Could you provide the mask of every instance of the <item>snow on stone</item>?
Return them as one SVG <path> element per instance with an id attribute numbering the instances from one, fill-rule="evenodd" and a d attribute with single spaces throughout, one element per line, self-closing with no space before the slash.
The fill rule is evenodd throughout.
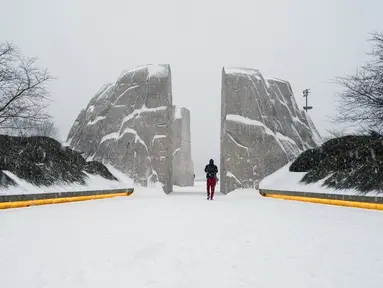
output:
<path id="1" fill-rule="evenodd" d="M 87 162 L 92 161 L 93 161 L 94 158 L 96 154 L 95 152 L 93 155 L 89 156 L 86 160 Z"/>
<path id="2" fill-rule="evenodd" d="M 171 122 L 171 114 L 165 112 L 172 109 L 171 81 L 170 76 L 170 66 L 166 65 L 144 65 L 121 73 L 119 78 L 110 85 L 110 90 L 104 86 L 102 90 L 91 99 L 89 106 L 93 105 L 97 108 L 87 107 L 88 111 L 92 111 L 93 113 L 80 112 L 76 120 L 81 125 L 73 125 L 68 138 L 74 138 L 71 142 L 71 148 L 82 152 L 85 158 L 92 157 L 97 154 L 97 159 L 108 160 L 114 159 L 114 164 L 126 172 L 136 163 L 140 161 L 138 170 L 130 176 L 144 185 L 142 181 L 155 169 L 158 173 L 160 182 L 166 183 L 167 191 L 171 190 L 171 177 L 167 177 L 171 172 L 167 161 L 151 163 L 152 158 L 157 158 L 159 153 L 171 157 L 172 149 L 165 148 L 172 144 L 166 128 Z M 163 145 L 154 151 L 146 152 L 142 148 L 135 156 L 125 160 L 112 158 L 108 150 L 108 145 L 99 145 L 106 141 L 125 141 L 133 135 L 127 137 L 126 133 L 135 134 L 135 141 L 145 144 L 145 148 L 151 146 L 151 141 L 156 134 L 164 134 L 168 136 L 160 141 Z M 94 124 L 98 125 L 99 133 L 94 134 Z M 121 145 L 115 149 L 124 149 L 125 145 Z M 149 157 L 150 161 L 141 161 L 145 157 Z M 105 97 L 109 101 L 100 100 L 100 97 Z M 164 94 L 169 97 L 160 97 Z M 105 96 L 98 95 L 105 94 Z"/>
<path id="3" fill-rule="evenodd" d="M 111 133 L 107 135 L 106 135 L 101 139 L 100 144 L 108 140 L 115 139 L 117 139 L 119 137 L 120 133 L 118 132 L 115 132 Z"/>
<path id="4" fill-rule="evenodd" d="M 129 74 L 134 73 L 138 71 L 146 69 L 148 72 L 148 77 L 164 77 L 168 76 L 168 69 L 167 65 L 155 64 L 149 64 L 145 65 L 142 65 L 132 69 L 122 71 L 116 82 L 116 83 L 126 75 Z"/>
<path id="5" fill-rule="evenodd" d="M 225 67 L 224 69 L 226 74 L 239 74 L 252 75 L 256 77 L 257 79 L 261 80 L 260 73 L 258 70 L 250 68 L 234 67 Z"/>
<path id="6" fill-rule="evenodd" d="M 110 90 L 114 88 L 114 85 L 111 83 L 109 83 L 105 85 L 100 89 L 101 90 L 97 93 L 101 93 L 100 94 L 97 99 L 97 101 L 100 100 L 105 97 Z"/>
<path id="7" fill-rule="evenodd" d="M 294 122 L 298 122 L 302 125 L 307 127 L 309 129 L 311 128 L 309 127 L 304 123 L 296 116 L 293 116 L 293 114 L 291 114 L 292 118 Z"/>
<path id="8" fill-rule="evenodd" d="M 269 80 L 282 83 L 288 84 L 289 82 L 278 78 L 274 78 L 273 77 L 269 78 L 266 78 Z"/>
<path id="9" fill-rule="evenodd" d="M 148 77 L 152 77 L 154 76 L 159 77 L 168 76 L 168 68 L 164 65 L 149 65 L 147 66 L 148 72 Z"/>
<path id="10" fill-rule="evenodd" d="M 291 86 L 288 81 L 275 78 L 265 79 L 259 71 L 255 69 L 233 67 L 223 68 L 223 77 L 231 81 L 222 81 L 222 89 L 221 100 L 225 102 L 222 109 L 222 115 L 228 123 L 237 122 L 238 130 L 232 130 L 236 127 L 228 125 L 222 125 L 223 145 L 227 145 L 222 149 L 225 159 L 222 170 L 224 174 L 220 177 L 225 177 L 225 170 L 232 171 L 242 181 L 244 189 L 250 182 L 242 175 L 251 175 L 250 164 L 245 161 L 242 156 L 238 156 L 241 152 L 243 147 L 238 143 L 252 143 L 253 147 L 249 150 L 251 158 L 256 157 L 264 166 L 264 172 L 257 167 L 257 172 L 253 173 L 255 182 L 259 181 L 264 175 L 268 175 L 294 158 L 305 149 L 316 147 L 318 141 L 314 140 L 316 131 L 314 125 L 310 126 L 310 122 L 306 121 L 305 116 L 298 108 Z M 221 184 L 226 193 L 235 188 L 231 182 L 222 181 Z M 256 143 L 252 138 L 256 135 L 263 136 Z M 255 126 L 262 127 L 262 129 L 249 129 L 245 126 Z M 272 153 L 276 160 L 269 160 L 268 153 Z M 270 142 L 274 142 L 280 147 L 268 146 Z M 266 135 L 274 136 L 275 141 L 271 139 Z M 242 112 L 241 109 L 246 109 L 246 115 Z M 245 104 L 253 106 L 244 108 Z M 230 133 L 232 137 L 227 136 Z"/>
<path id="11" fill-rule="evenodd" d="M 146 65 L 142 65 L 140 66 L 139 66 L 135 68 L 127 70 L 123 70 L 120 74 L 116 82 L 117 83 L 128 74 L 135 73 L 137 71 L 142 70 L 147 68 L 147 66 Z"/>
<path id="12" fill-rule="evenodd" d="M 280 141 L 280 140 L 274 132 L 263 123 L 257 120 L 255 120 L 242 116 L 233 114 L 229 114 L 226 116 L 226 120 L 229 121 L 237 122 L 242 124 L 249 125 L 258 126 L 263 128 L 267 134 L 274 137 L 281 148 L 287 154 L 286 150 L 284 146 Z M 238 145 L 237 141 L 234 142 Z M 230 138 L 234 140 L 232 137 Z"/>
<path id="13" fill-rule="evenodd" d="M 93 105 L 89 106 L 89 108 L 87 110 L 88 113 L 92 113 L 94 110 L 95 107 L 96 106 Z"/>
<path id="14" fill-rule="evenodd" d="M 154 135 L 153 140 L 164 138 L 168 137 L 165 135 Z"/>
<path id="15" fill-rule="evenodd" d="M 241 180 L 240 182 L 239 180 L 234 174 L 229 171 L 227 171 L 226 174 L 227 177 L 233 178 L 240 184 L 241 184 Z"/>
<path id="16" fill-rule="evenodd" d="M 105 84 L 102 86 L 101 87 L 95 94 L 95 95 L 99 95 L 99 96 L 103 94 L 107 89 L 109 85 L 113 85 L 110 83 L 106 83 L 108 84 Z"/>
<path id="17" fill-rule="evenodd" d="M 306 111 L 302 111 L 303 114 L 306 118 L 310 128 L 313 133 L 313 139 L 319 147 L 324 141 L 320 135 L 313 122 L 311 118 Z"/>
<path id="18" fill-rule="evenodd" d="M 158 174 L 153 168 L 152 170 L 152 174 L 158 176 Z"/>
<path id="19" fill-rule="evenodd" d="M 158 107 L 152 108 L 148 108 L 144 105 L 140 108 L 135 110 L 130 114 L 124 117 L 118 132 L 114 132 L 107 135 L 106 135 L 101 139 L 100 144 L 104 142 L 105 141 L 112 139 L 118 139 L 122 137 L 125 132 L 128 128 L 120 135 L 120 132 L 125 123 L 130 120 L 137 116 L 138 117 L 139 117 L 141 113 L 151 113 L 165 110 L 168 108 L 165 106 Z M 137 134 L 136 130 L 134 134 Z M 133 131 L 135 130 L 130 129 Z M 145 143 L 144 144 L 146 147 Z"/>
<path id="20" fill-rule="evenodd" d="M 143 113 L 153 113 L 161 111 L 165 111 L 167 108 L 166 106 L 162 106 L 153 108 L 147 108 L 145 104 L 141 107 L 142 108 L 136 109 L 131 113 L 123 118 L 123 120 L 120 126 L 120 130 L 121 130 L 125 123 L 135 117 L 140 117 L 140 114 Z"/>
<path id="21" fill-rule="evenodd" d="M 286 141 L 292 143 L 290 144 L 296 145 L 296 142 L 290 138 L 284 135 L 279 132 L 277 132 L 276 135 L 278 139 Z"/>
<path id="22" fill-rule="evenodd" d="M 178 148 L 174 150 L 173 155 L 174 157 L 175 154 L 180 152 L 181 150 L 182 149 Z"/>
<path id="23" fill-rule="evenodd" d="M 168 137 L 165 135 L 154 135 L 153 139 L 152 140 L 152 144 L 155 140 L 159 139 L 162 139 Z"/>
<path id="24" fill-rule="evenodd" d="M 175 114 L 174 118 L 177 119 L 181 119 L 182 117 L 182 112 L 181 107 L 177 106 L 175 108 Z"/>
<path id="25" fill-rule="evenodd" d="M 103 137 L 100 143 L 100 144 L 108 140 L 117 140 L 122 138 L 127 133 L 135 135 L 135 139 L 136 143 L 137 141 L 144 145 L 145 146 L 147 150 L 147 147 L 145 143 L 137 133 L 138 132 L 133 129 L 129 128 L 125 128 L 123 132 L 122 133 L 118 132 L 111 133 Z"/>
<path id="26" fill-rule="evenodd" d="M 135 135 L 135 142 L 137 142 L 137 141 L 141 143 L 146 149 L 149 155 L 149 151 L 147 146 L 143 140 L 134 129 L 129 128 L 125 128 L 124 131 L 119 137 L 120 139 L 124 134 L 129 133 Z"/>
<path id="27" fill-rule="evenodd" d="M 268 80 L 269 79 L 263 79 L 265 80 L 265 84 L 268 90 L 270 88 L 270 84 Z M 272 100 L 274 100 L 273 98 Z"/>
<path id="28" fill-rule="evenodd" d="M 316 129 L 313 132 L 313 139 L 316 143 L 317 145 L 321 145 L 324 141 L 322 137 L 319 134 Z M 311 125 L 310 126 L 311 128 Z"/>
<path id="29" fill-rule="evenodd" d="M 242 116 L 233 114 L 229 114 L 226 116 L 226 120 L 229 121 L 237 122 L 248 125 L 259 126 L 263 128 L 267 134 L 271 135 L 275 137 L 277 137 L 276 136 L 273 131 L 269 128 L 263 123 L 257 120 L 255 120 Z"/>
<path id="30" fill-rule="evenodd" d="M 246 150 L 247 152 L 247 156 L 250 156 L 249 152 L 249 148 L 239 143 L 234 139 L 230 133 L 227 133 L 227 134 L 232 141 L 238 146 Z"/>
<path id="31" fill-rule="evenodd" d="M 129 91 L 137 88 L 141 86 L 139 85 L 136 85 L 132 86 L 128 88 L 122 93 L 121 94 L 114 102 L 114 103 L 118 102 L 118 100 L 122 97 Z"/>
<path id="32" fill-rule="evenodd" d="M 137 71 L 142 70 L 147 68 L 147 65 L 141 65 L 139 66 L 138 66 L 135 68 L 129 70 L 124 74 L 136 72 Z"/>
<path id="33" fill-rule="evenodd" d="M 278 86 L 277 88 L 279 93 L 274 92 L 276 93 L 274 94 L 277 96 L 277 100 L 280 101 L 278 102 L 287 108 L 290 114 L 291 114 L 291 111 L 284 99 Z M 290 116 L 293 117 L 293 115 Z"/>
<path id="34" fill-rule="evenodd" d="M 106 116 L 100 116 L 96 117 L 93 121 L 88 122 L 87 125 L 93 125 L 98 122 L 102 120 L 106 119 Z"/>

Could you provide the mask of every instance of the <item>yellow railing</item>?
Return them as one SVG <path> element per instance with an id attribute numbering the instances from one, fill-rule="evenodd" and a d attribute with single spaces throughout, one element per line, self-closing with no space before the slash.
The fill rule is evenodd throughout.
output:
<path id="1" fill-rule="evenodd" d="M 98 193 L 94 195 L 69 196 L 67 196 L 71 193 L 63 193 L 68 197 L 61 197 L 62 193 L 57 193 L 58 197 L 42 199 L 32 199 L 9 201 L 0 202 L 0 209 L 16 208 L 32 206 L 39 205 L 58 204 L 59 203 L 74 202 L 90 200 L 110 198 L 122 196 L 129 196 L 133 193 L 134 189 L 125 190 L 124 188 L 123 192 L 119 192 L 107 193 L 109 191 L 105 191 L 105 194 L 100 193 L 100 191 L 95 191 Z M 21 196 L 17 195 L 13 195 L 15 199 Z M 28 195 L 25 195 L 25 198 L 28 198 Z M 91 191 L 86 193 L 88 194 L 92 192 Z M 52 193 L 48 194 L 52 196 Z M 13 196 L 8 196 L 11 197 Z"/>
<path id="2" fill-rule="evenodd" d="M 307 193 L 292 192 L 288 192 L 288 194 L 296 193 L 302 195 L 283 195 L 283 191 L 278 191 L 264 190 L 260 189 L 260 194 L 265 197 L 280 199 L 297 201 L 315 203 L 331 205 L 359 208 L 368 209 L 379 210 L 383 210 L 383 203 L 373 202 L 355 201 L 359 198 L 360 199 L 364 199 L 367 197 L 361 196 L 350 196 L 334 195 L 330 195 L 336 198 L 336 196 L 345 198 L 349 198 L 353 197 L 354 200 L 352 201 L 342 199 L 333 199 L 314 197 L 309 197 L 305 195 Z M 377 198 L 371 197 L 372 200 Z M 310 196 L 314 195 L 310 192 Z"/>

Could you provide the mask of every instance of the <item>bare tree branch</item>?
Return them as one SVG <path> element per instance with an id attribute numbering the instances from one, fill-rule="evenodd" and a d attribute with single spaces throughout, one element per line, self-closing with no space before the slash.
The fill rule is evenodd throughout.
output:
<path id="1" fill-rule="evenodd" d="M 28 118 L 23 121 L 16 121 L 12 123 L 8 126 L 3 126 L 2 129 L 8 130 L 8 134 L 15 136 L 44 136 L 52 138 L 59 140 L 59 133 L 58 129 L 54 123 L 51 119 L 47 119 L 41 122 L 37 123 L 37 125 L 35 121 L 30 121 Z"/>
<path id="2" fill-rule="evenodd" d="M 49 94 L 46 85 L 52 78 L 46 70 L 41 70 L 35 66 L 36 59 L 22 56 L 20 50 L 15 46 L 9 43 L 0 43 L 0 129 L 14 129 L 11 127 L 19 127 L 16 129 L 23 129 L 23 123 L 29 123 L 24 127 L 29 130 L 28 125 L 33 125 L 46 122 L 50 117 L 46 112 L 46 108 L 48 104 Z"/>
<path id="3" fill-rule="evenodd" d="M 344 91 L 339 96 L 337 111 L 337 116 L 333 118 L 333 121 L 339 123 L 345 123 L 353 126 L 357 126 L 366 130 L 383 131 L 383 32 L 375 32 L 371 34 L 370 40 L 373 44 L 373 50 L 367 54 L 371 56 L 371 60 L 359 69 L 355 75 L 350 75 L 343 77 L 336 78 L 337 83 L 344 87 Z"/>

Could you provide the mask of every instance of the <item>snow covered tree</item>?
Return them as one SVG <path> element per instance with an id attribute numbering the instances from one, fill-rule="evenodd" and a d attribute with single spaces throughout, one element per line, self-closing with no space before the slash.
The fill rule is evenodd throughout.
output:
<path id="1" fill-rule="evenodd" d="M 337 108 L 338 115 L 333 119 L 337 122 L 360 126 L 366 130 L 383 131 L 383 32 L 373 32 L 370 40 L 373 45 L 372 51 L 368 54 L 372 58 L 358 70 L 356 74 L 338 78 L 337 82 L 344 87 L 344 91 L 340 95 L 338 109 Z"/>

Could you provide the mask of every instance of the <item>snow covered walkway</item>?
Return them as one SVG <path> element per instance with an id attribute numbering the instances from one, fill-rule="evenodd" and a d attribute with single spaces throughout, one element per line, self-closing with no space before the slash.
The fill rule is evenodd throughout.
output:
<path id="1" fill-rule="evenodd" d="M 383 282 L 383 216 L 381 212 L 262 198 L 252 191 L 237 192 L 227 196 L 217 195 L 215 201 L 207 201 L 203 192 L 187 188 L 168 196 L 159 191 L 136 189 L 133 196 L 129 197 L 0 211 L 0 287 L 56 287 L 90 287 L 94 288 L 119 287 L 164 287 L 169 288 L 224 287 L 267 287 L 322 288 L 381 287 Z"/>

